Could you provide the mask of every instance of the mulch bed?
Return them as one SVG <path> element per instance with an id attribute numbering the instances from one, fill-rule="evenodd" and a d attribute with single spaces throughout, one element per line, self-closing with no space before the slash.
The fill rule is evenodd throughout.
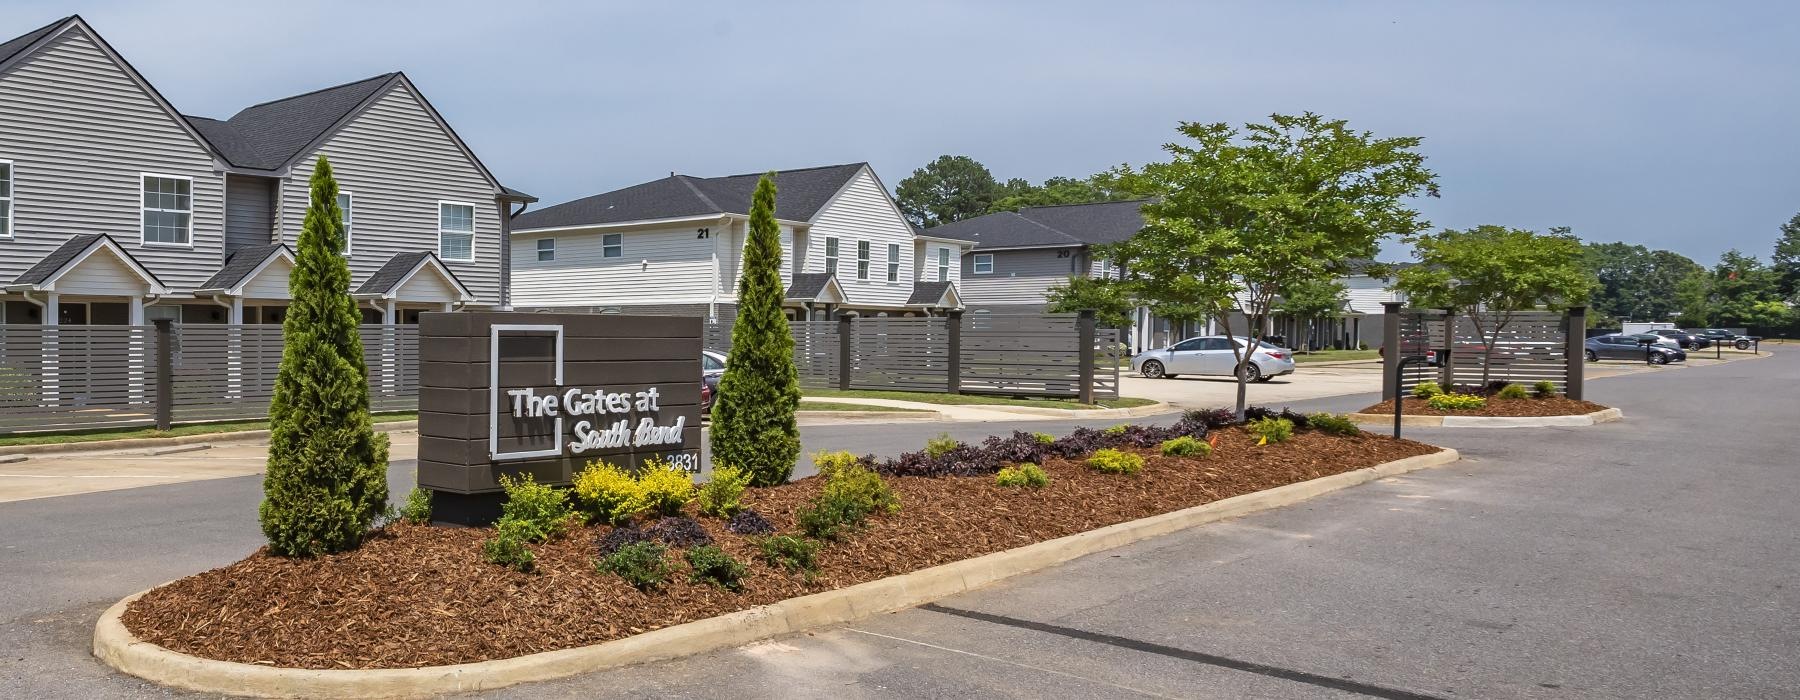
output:
<path id="1" fill-rule="evenodd" d="M 1408 397 L 1402 411 L 1407 415 L 1492 417 L 1529 417 L 1583 415 L 1607 409 L 1604 405 L 1582 400 L 1575 400 L 1562 396 L 1547 398 L 1503 399 L 1488 396 L 1485 407 L 1477 409 L 1443 410 L 1430 407 L 1425 400 Z M 1394 411 L 1393 400 L 1388 400 L 1362 409 L 1359 413 L 1367 414 L 1392 415 Z"/>
<path id="2" fill-rule="evenodd" d="M 123 621 L 136 637 L 173 650 L 207 658 L 285 667 L 362 669 L 419 667 L 499 659 L 602 642 L 833 588 L 839 588 L 1265 489 L 1438 451 L 1434 446 L 1367 435 L 1347 438 L 1300 430 L 1289 442 L 1258 447 L 1242 427 L 1216 430 L 1217 451 L 1207 458 L 1169 458 L 1145 448 L 1146 468 L 1136 476 L 1108 475 L 1092 471 L 1079 462 L 1057 459 L 1042 465 L 1054 480 L 1041 490 L 999 488 L 991 477 L 889 478 L 904 507 L 899 513 L 872 517 L 869 526 L 819 553 L 820 572 L 812 582 L 764 563 L 751 540 L 726 531 L 721 520 L 700 518 L 717 543 L 751 568 L 741 594 L 687 581 L 685 562 L 662 588 L 644 593 L 594 566 L 596 540 L 612 528 L 584 527 L 559 540 L 535 546 L 537 572 L 525 574 L 482 561 L 481 544 L 492 530 L 393 525 L 352 552 L 313 559 L 286 559 L 260 551 L 237 563 L 157 588 L 129 606 Z M 794 511 L 820 490 L 822 480 L 811 478 L 779 487 L 749 490 L 743 500 L 785 532 L 794 531 Z"/>

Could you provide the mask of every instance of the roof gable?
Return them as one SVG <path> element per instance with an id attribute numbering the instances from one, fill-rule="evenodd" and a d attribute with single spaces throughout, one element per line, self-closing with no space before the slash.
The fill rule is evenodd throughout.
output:
<path id="1" fill-rule="evenodd" d="M 41 40 L 65 27 L 76 20 L 77 16 L 71 15 L 15 38 L 0 44 L 0 67 L 4 67 L 10 60 Z"/>
<path id="2" fill-rule="evenodd" d="M 513 230 L 518 231 L 730 214 L 747 216 L 756 185 L 763 172 L 709 178 L 675 174 L 659 179 L 525 213 L 512 220 Z M 788 221 L 809 221 L 866 167 L 865 162 L 775 172 L 777 192 L 776 218 Z"/>
<path id="3" fill-rule="evenodd" d="M 112 255 L 128 268 L 150 288 L 151 293 L 160 294 L 167 293 L 167 289 L 160 280 L 110 237 L 104 234 L 80 234 L 72 237 L 22 273 L 10 286 L 35 289 L 53 289 L 56 281 L 94 254 L 103 251 Z"/>
<path id="4" fill-rule="evenodd" d="M 287 166 L 304 154 L 306 149 L 337 128 L 354 114 L 393 85 L 398 73 L 388 73 L 357 81 L 258 104 L 244 109 L 223 121 L 197 117 L 188 119 L 207 136 L 217 151 L 234 166 L 262 170 L 277 170 Z"/>
<path id="5" fill-rule="evenodd" d="M 787 301 L 835 303 L 846 303 L 848 299 L 833 273 L 803 273 L 794 275 L 791 283 L 784 296 Z"/>
<path id="6" fill-rule="evenodd" d="M 917 282 L 906 304 L 908 306 L 917 306 L 937 308 L 958 308 L 963 304 L 953 282 L 946 281 L 942 282 Z"/>
<path id="7" fill-rule="evenodd" d="M 475 297 L 461 281 L 442 262 L 435 253 L 426 251 L 397 254 L 369 277 L 355 292 L 355 296 L 386 298 L 393 298 L 414 276 L 428 269 L 440 276 L 462 297 L 459 301 L 467 302 L 474 301 Z"/>
<path id="8" fill-rule="evenodd" d="M 283 243 L 241 248 L 228 256 L 219 271 L 198 287 L 196 291 L 222 290 L 228 293 L 235 294 L 240 292 L 243 285 L 253 278 L 273 260 L 284 257 L 291 263 L 294 259 L 292 251 Z"/>

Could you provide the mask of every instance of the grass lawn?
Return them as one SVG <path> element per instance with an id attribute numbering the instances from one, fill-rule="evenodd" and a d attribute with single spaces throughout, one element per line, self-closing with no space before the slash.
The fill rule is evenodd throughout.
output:
<path id="1" fill-rule="evenodd" d="M 857 398 L 888 399 L 945 405 L 988 405 L 1042 407 L 1076 410 L 1085 410 L 1097 408 L 1126 408 L 1155 404 L 1152 400 L 1137 398 L 1126 398 L 1102 400 L 1092 405 L 1077 403 L 1074 399 L 1054 398 L 1019 398 L 996 396 L 923 392 L 856 390 L 804 389 L 803 393 L 807 399 Z"/>
<path id="2" fill-rule="evenodd" d="M 803 411 L 845 411 L 868 412 L 912 412 L 929 413 L 930 411 L 915 409 L 823 401 L 812 401 L 804 400 L 800 402 L 798 410 Z"/>
<path id="3" fill-rule="evenodd" d="M 1308 353 L 1296 353 L 1294 358 L 1297 363 L 1336 361 L 1373 360 L 1380 359 L 1379 350 L 1324 350 Z"/>
<path id="4" fill-rule="evenodd" d="M 159 431 L 153 428 L 110 428 L 0 436 L 0 446 L 77 443 L 139 438 L 168 438 L 173 437 L 268 429 L 267 420 L 235 421 L 171 426 L 169 431 Z M 377 423 L 417 420 L 417 412 L 400 412 L 396 413 L 376 414 L 372 419 Z"/>

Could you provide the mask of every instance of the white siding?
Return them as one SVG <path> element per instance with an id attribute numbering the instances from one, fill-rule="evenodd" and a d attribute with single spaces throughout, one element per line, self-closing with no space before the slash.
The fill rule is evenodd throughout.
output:
<path id="1" fill-rule="evenodd" d="M 470 289 L 480 306 L 500 303 L 500 219 L 493 186 L 403 83 L 395 87 L 299 163 L 282 186 L 280 212 L 281 240 L 294 245 L 310 199 L 308 181 L 319 154 L 329 158 L 341 189 L 354 192 L 354 243 L 350 262 L 353 289 L 397 253 L 438 250 L 439 200 L 474 205 L 474 261 L 444 263 Z"/>
<path id="2" fill-rule="evenodd" d="M 516 307 L 710 303 L 715 240 L 696 238 L 696 225 L 622 232 L 622 257 L 603 258 L 603 232 L 514 233 L 512 297 Z M 556 252 L 554 261 L 537 261 L 536 240 L 546 237 L 556 238 Z M 723 254 L 726 240 L 718 239 Z M 726 227 L 710 226 L 715 233 Z M 721 292 L 720 302 L 730 299 Z"/>
<path id="3" fill-rule="evenodd" d="M 134 271 L 108 250 L 99 250 L 55 280 L 54 287 L 58 293 L 66 295 L 105 296 L 132 296 L 147 293 L 147 287 Z"/>
<path id="4" fill-rule="evenodd" d="M 244 285 L 243 297 L 251 299 L 289 299 L 289 277 L 293 266 L 284 259 L 277 257 L 260 273 Z"/>
<path id="5" fill-rule="evenodd" d="M 196 287 L 218 269 L 223 257 L 223 176 L 213 170 L 213 155 L 82 30 L 74 27 L 0 77 L 0 160 L 14 161 L 16 239 L 0 241 L 0 281 L 10 281 L 74 234 L 106 233 L 169 286 L 179 289 Z M 193 178 L 191 248 L 141 245 L 141 172 Z"/>
<path id="6" fill-rule="evenodd" d="M 888 196 L 865 168 L 829 203 L 815 216 L 806 236 L 808 247 L 805 260 L 806 272 L 824 272 L 825 238 L 834 237 L 840 239 L 837 278 L 853 306 L 901 306 L 908 300 L 913 286 L 905 271 L 913 268 L 913 233 L 909 224 L 897 214 Z M 886 270 L 888 244 L 899 244 L 901 272 L 897 282 L 886 282 Z M 871 248 L 868 280 L 857 279 L 857 243 L 869 241 Z"/>
<path id="7" fill-rule="evenodd" d="M 967 248 L 951 244 L 929 241 L 920 241 L 918 247 L 920 257 L 917 267 L 917 277 L 918 281 L 934 282 L 938 281 L 938 263 L 940 251 L 948 251 L 948 275 L 947 280 L 956 284 L 961 289 L 963 251 Z"/>
<path id="8" fill-rule="evenodd" d="M 1058 249 L 1045 249 L 984 252 L 977 248 L 963 256 L 961 282 L 958 290 L 968 306 L 1027 304 L 1040 305 L 1045 303 L 1046 292 L 1052 287 L 1065 284 L 1074 273 L 1080 253 L 1074 249 L 1061 249 L 1070 252 L 1070 257 L 1058 258 Z M 986 274 L 973 274 L 973 263 L 977 254 L 994 256 L 993 272 Z"/>
<path id="9" fill-rule="evenodd" d="M 397 290 L 394 295 L 395 299 L 402 302 L 441 302 L 458 299 L 459 295 L 456 289 L 436 271 L 428 267 L 420 270 Z"/>
<path id="10" fill-rule="evenodd" d="M 1401 300 L 1399 295 L 1386 289 L 1387 282 L 1365 276 L 1351 276 L 1341 278 L 1337 281 L 1345 285 L 1347 298 L 1351 310 L 1366 314 L 1379 315 L 1385 311 L 1381 303 Z"/>

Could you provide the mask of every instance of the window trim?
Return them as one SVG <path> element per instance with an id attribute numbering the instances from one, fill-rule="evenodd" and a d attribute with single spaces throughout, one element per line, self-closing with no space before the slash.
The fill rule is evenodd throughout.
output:
<path id="1" fill-rule="evenodd" d="M 991 253 L 982 254 L 978 253 L 973 256 L 972 265 L 972 272 L 977 275 L 986 274 L 992 274 L 994 271 L 994 255 Z M 984 272 L 983 268 L 984 262 L 987 268 Z"/>
<path id="2" fill-rule="evenodd" d="M 554 262 L 556 253 L 556 237 L 544 237 L 536 239 L 534 244 L 537 262 Z M 545 259 L 544 254 L 549 253 L 550 257 Z M 547 249 L 544 245 L 547 241 L 549 245 Z"/>
<path id="3" fill-rule="evenodd" d="M 0 165 L 5 166 L 7 173 L 5 194 L 0 196 L 0 208 L 4 208 L 6 226 L 0 230 L 0 239 L 14 239 L 16 228 L 16 209 L 13 205 L 16 198 L 17 175 L 16 166 L 12 160 L 0 159 Z"/>
<path id="4" fill-rule="evenodd" d="M 890 243 L 887 247 L 887 254 L 889 259 L 886 262 L 886 281 L 890 283 L 899 283 L 900 255 L 900 245 L 896 243 Z"/>
<path id="5" fill-rule="evenodd" d="M 825 274 L 836 275 L 838 266 L 840 247 L 840 239 L 837 237 L 824 237 L 824 252 L 823 261 Z"/>
<path id="6" fill-rule="evenodd" d="M 341 223 L 344 230 L 345 240 L 342 255 L 347 258 L 352 257 L 353 247 L 353 214 L 355 203 L 353 192 L 340 189 L 338 196 L 345 201 L 339 203 L 342 216 Z M 350 206 L 345 206 L 346 201 Z"/>
<path id="7" fill-rule="evenodd" d="M 623 233 L 602 233 L 601 250 L 602 259 L 623 259 Z M 616 248 L 618 252 L 613 255 L 608 255 L 606 250 L 610 248 Z M 609 239 L 616 239 L 618 243 L 608 243 Z"/>
<path id="8" fill-rule="evenodd" d="M 949 281 L 950 264 L 950 249 L 947 247 L 937 247 L 938 257 L 937 265 L 938 271 L 938 282 L 945 282 Z"/>
<path id="9" fill-rule="evenodd" d="M 477 239 L 475 217 L 477 206 L 471 203 L 447 200 L 437 200 L 438 222 L 437 226 L 438 238 L 437 254 L 444 262 L 475 262 L 477 258 L 476 251 L 476 243 Z M 445 205 L 469 207 L 471 211 L 469 236 L 470 241 L 468 258 L 451 258 L 444 255 L 444 209 Z M 451 233 L 463 233 L 459 231 Z"/>
<path id="10" fill-rule="evenodd" d="M 857 241 L 857 279 L 860 281 L 865 281 L 870 279 L 870 269 L 872 262 L 872 245 L 868 240 Z"/>
<path id="11" fill-rule="evenodd" d="M 139 172 L 138 186 L 136 195 L 140 217 L 138 229 L 140 246 L 193 249 L 194 210 L 195 194 L 193 177 L 144 172 Z M 149 178 L 177 180 L 186 181 L 189 185 L 189 208 L 186 212 L 188 216 L 184 242 L 148 241 L 145 236 L 146 214 L 150 209 L 144 205 L 145 187 Z M 156 211 L 178 211 L 158 209 Z"/>

